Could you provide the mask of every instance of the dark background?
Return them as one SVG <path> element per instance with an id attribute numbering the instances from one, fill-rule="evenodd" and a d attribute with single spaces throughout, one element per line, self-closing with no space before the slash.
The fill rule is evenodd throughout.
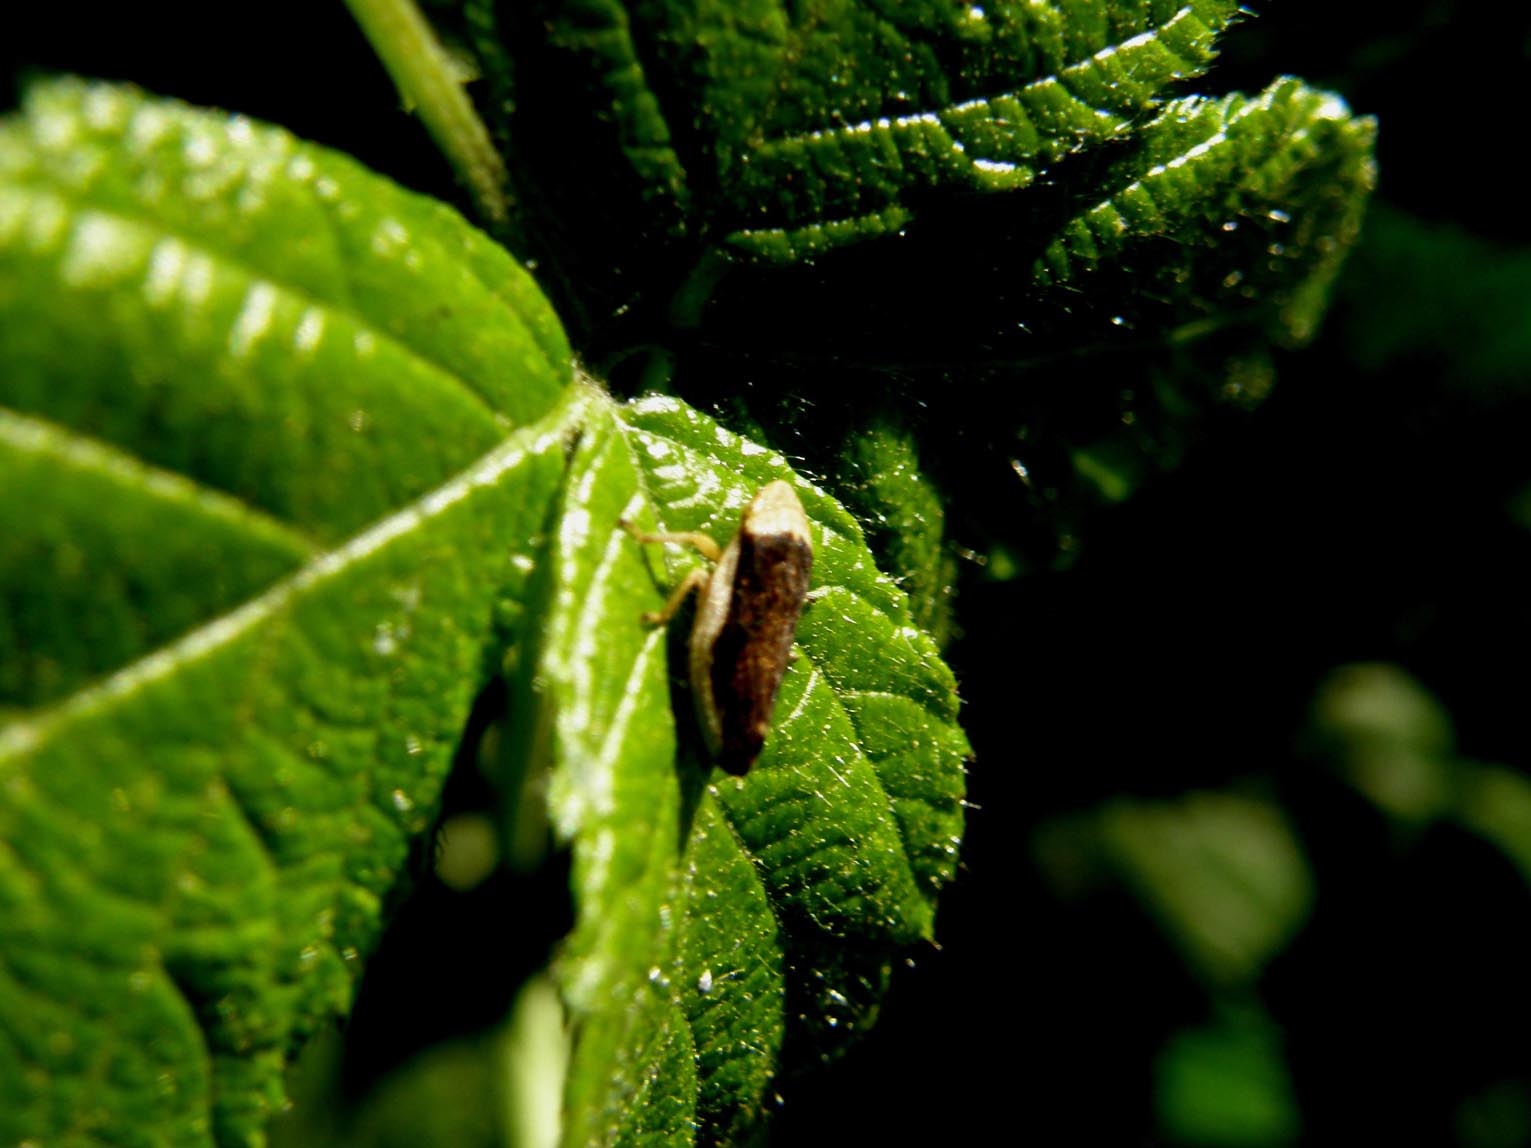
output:
<path id="1" fill-rule="evenodd" d="M 1314 346 L 1277 355 L 1278 387 L 1259 409 L 1222 420 L 1175 473 L 1153 480 L 1126 504 L 1090 516 L 1071 568 L 1002 581 L 974 562 L 960 564 L 953 662 L 976 755 L 964 873 L 941 903 L 940 946 L 909 955 L 874 1034 L 827 1071 L 783 1083 L 776 1144 L 1032 1142 L 1208 1143 L 1163 1103 L 1165 1060 L 1176 1036 L 1236 1016 L 1258 1015 L 1285 1078 L 1265 1095 L 1285 1117 L 1223 1124 L 1223 1143 L 1383 1141 L 1531 1145 L 1531 887 L 1507 850 L 1444 820 L 1405 834 L 1314 751 L 1313 699 L 1335 666 L 1366 661 L 1398 665 L 1452 714 L 1460 757 L 1527 771 L 1531 548 L 1524 510 L 1531 474 L 1524 433 L 1531 424 L 1531 220 L 1521 196 L 1531 19 L 1497 4 L 1423 0 L 1380 6 L 1273 0 L 1225 38 L 1223 58 L 1197 91 L 1257 90 L 1283 72 L 1341 93 L 1357 113 L 1378 117 L 1380 180 L 1368 227 Z M 419 126 L 399 112 L 393 89 L 341 5 L 263 4 L 225 28 L 200 4 L 42 6 L 0 43 L 7 76 L 37 68 L 134 81 L 155 92 L 251 114 L 353 155 L 408 186 L 461 203 L 446 167 Z M 1123 798 L 1156 801 L 1233 787 L 1284 809 L 1313 873 L 1312 906 L 1296 936 L 1235 992 L 1199 974 L 1124 874 L 1075 896 L 1037 864 L 1037 833 Z M 498 1019 L 528 953 L 503 935 L 502 884 L 459 897 L 426 880 L 386 943 L 352 1023 L 354 1094 L 420 1043 Z M 954 546 L 980 546 L 963 532 L 972 516 L 955 504 L 949 522 Z M 459 780 L 453 799 L 469 806 L 484 796 Z M 1014 498 L 1000 485 L 961 499 Z"/>

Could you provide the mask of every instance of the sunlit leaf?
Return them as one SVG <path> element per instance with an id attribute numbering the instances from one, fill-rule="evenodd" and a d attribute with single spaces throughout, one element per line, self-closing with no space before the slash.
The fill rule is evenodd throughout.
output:
<path id="1" fill-rule="evenodd" d="M 470 704 L 499 641 L 494 622 L 523 591 L 534 541 L 563 469 L 565 445 L 582 409 L 557 323 L 523 271 L 452 213 L 274 129 L 153 99 L 124 88 L 62 81 L 33 88 L 22 115 L 0 126 L 0 494 L 7 507 L 5 697 L 10 716 L 0 740 L 0 1142 L 250 1143 L 280 1104 L 286 1057 L 322 1020 L 345 1009 L 412 838 L 426 827 Z"/>
<path id="2" fill-rule="evenodd" d="M 671 400 L 653 399 L 591 419 L 573 463 L 548 574 L 545 641 L 523 688 L 541 713 L 534 742 L 549 756 L 554 826 L 572 842 L 578 922 L 560 961 L 566 996 L 579 1027 L 569 1086 L 569 1141 L 680 1142 L 733 1138 L 756 1121 L 785 1040 L 820 1056 L 868 1023 L 898 948 L 931 936 L 935 892 L 952 876 L 961 829 L 965 740 L 956 724 L 955 685 L 928 638 L 911 624 L 907 599 L 874 567 L 856 522 L 825 495 L 792 476 L 783 460 Z M 690 558 L 667 564 L 618 525 L 623 522 L 728 536 L 753 491 L 777 477 L 795 482 L 813 528 L 815 594 L 798 629 L 799 660 L 788 669 L 765 753 L 743 779 L 712 772 L 684 704 L 677 723 L 670 706 L 670 665 L 684 665 L 680 638 L 642 622 Z"/>

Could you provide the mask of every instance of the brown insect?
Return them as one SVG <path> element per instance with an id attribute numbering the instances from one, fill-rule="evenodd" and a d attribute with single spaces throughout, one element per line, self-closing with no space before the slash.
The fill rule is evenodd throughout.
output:
<path id="1" fill-rule="evenodd" d="M 808 593 L 813 554 L 808 521 L 798 497 L 789 483 L 778 480 L 765 485 L 745 508 L 738 531 L 721 551 L 712 537 L 695 532 L 644 534 L 623 523 L 639 542 L 688 544 L 715 563 L 713 571 L 694 570 L 677 586 L 661 611 L 644 615 L 644 622 L 657 625 L 670 619 L 693 589 L 700 592 L 689 644 L 689 669 L 698 720 L 709 752 L 723 769 L 739 776 L 747 773 L 760 753 L 768 733 L 779 688 L 789 661 L 795 630 Z"/>

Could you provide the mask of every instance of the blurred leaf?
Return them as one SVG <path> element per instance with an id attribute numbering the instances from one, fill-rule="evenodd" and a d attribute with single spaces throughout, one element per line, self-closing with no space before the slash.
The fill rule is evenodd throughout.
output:
<path id="1" fill-rule="evenodd" d="M 1066 895 L 1075 895 L 1102 878 L 1121 883 L 1143 904 L 1198 971 L 1217 985 L 1250 983 L 1270 959 L 1284 948 L 1306 920 L 1313 897 L 1313 878 L 1299 844 L 1280 809 L 1270 802 L 1227 793 L 1197 793 L 1173 802 L 1114 801 L 1096 812 L 1054 822 L 1042 829 L 1035 844 L 1043 869 Z"/>
<path id="2" fill-rule="evenodd" d="M 437 850 L 433 868 L 436 876 L 446 887 L 458 892 L 470 890 L 480 884 L 492 873 L 499 861 L 499 843 L 492 819 L 486 813 L 456 813 L 441 822 L 437 832 Z"/>
<path id="3" fill-rule="evenodd" d="M 1484 766 L 1467 766 L 1458 813 L 1462 825 L 1499 848 L 1517 868 L 1527 883 L 1531 885 L 1531 780 L 1522 773 L 1502 767 Z"/>
<path id="4" fill-rule="evenodd" d="M 477 1037 L 461 1039 L 431 1046 L 383 1080 L 367 1098 L 354 1118 L 347 1121 L 342 1140 L 320 1143 L 343 1143 L 350 1148 L 502 1148 L 507 1143 L 496 1104 L 504 1087 L 496 1078 L 496 1046 L 505 1038 L 497 1031 Z"/>
<path id="5" fill-rule="evenodd" d="M 1523 395 L 1531 372 L 1531 251 L 1476 236 L 1458 224 L 1429 223 L 1392 208 L 1378 207 L 1346 278 L 1341 300 L 1345 313 L 1343 331 L 1355 363 L 1376 374 L 1399 370 L 1415 374 L 1430 368 L 1443 370 L 1452 383 L 1486 399 L 1508 399 Z"/>
<path id="6" fill-rule="evenodd" d="M 1455 1131 L 1459 1142 L 1465 1148 L 1519 1148 L 1531 1141 L 1531 1087 L 1523 1078 L 1498 1082 L 1467 1098 L 1458 1109 Z"/>
<path id="7" fill-rule="evenodd" d="M 1409 821 L 1427 822 L 1448 812 L 1457 798 L 1458 780 L 1452 758 L 1454 738 L 1449 718 L 1436 699 L 1399 668 L 1380 664 L 1347 665 L 1331 674 L 1319 688 L 1312 716 L 1319 744 L 1328 749 L 1350 783 L 1388 813 Z"/>
<path id="8" fill-rule="evenodd" d="M 1283 1057 L 1279 1033 L 1263 1012 L 1233 1011 L 1203 1028 L 1183 1031 L 1172 1039 L 1156 1060 L 1156 1104 L 1162 1132 L 1172 1144 L 1207 1145 L 1219 1148 L 1269 1148 L 1298 1142 L 1300 1118 Z"/>
<path id="9" fill-rule="evenodd" d="M 505 1148 L 557 1148 L 561 1126 L 561 1105 L 569 1058 L 569 1039 L 562 1005 L 551 979 L 541 975 L 528 981 L 518 995 L 501 1049 L 504 1101 Z"/>
<path id="10" fill-rule="evenodd" d="M 494 618 L 522 593 L 537 531 L 563 469 L 565 441 L 582 413 L 558 324 L 523 271 L 453 213 L 277 130 L 107 86 L 60 81 L 31 88 L 23 112 L 0 127 L 0 500 L 7 504 L 5 690 L 12 717 L 0 738 L 0 1142 L 250 1143 L 280 1104 L 286 1056 L 327 1017 L 345 1009 L 411 838 L 424 829 L 496 639 Z M 81 641 L 79 616 L 99 618 Z"/>
<path id="11" fill-rule="evenodd" d="M 1474 762 L 1457 756 L 1451 720 L 1440 702 L 1402 668 L 1385 664 L 1356 664 L 1335 669 L 1321 684 L 1313 708 L 1312 744 L 1323 752 L 1326 763 L 1385 813 L 1407 825 L 1420 826 L 1441 819 L 1449 820 L 1498 848 L 1531 886 L 1531 779 L 1522 772 L 1502 766 Z"/>

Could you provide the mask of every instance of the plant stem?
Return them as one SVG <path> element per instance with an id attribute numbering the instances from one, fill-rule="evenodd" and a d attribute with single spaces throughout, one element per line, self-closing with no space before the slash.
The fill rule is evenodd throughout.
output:
<path id="1" fill-rule="evenodd" d="M 413 0 L 346 0 L 346 4 L 393 80 L 407 109 L 417 112 L 436 143 L 448 159 L 485 219 L 502 223 L 508 216 L 507 177 L 503 162 L 465 90 L 453 62 Z"/>

